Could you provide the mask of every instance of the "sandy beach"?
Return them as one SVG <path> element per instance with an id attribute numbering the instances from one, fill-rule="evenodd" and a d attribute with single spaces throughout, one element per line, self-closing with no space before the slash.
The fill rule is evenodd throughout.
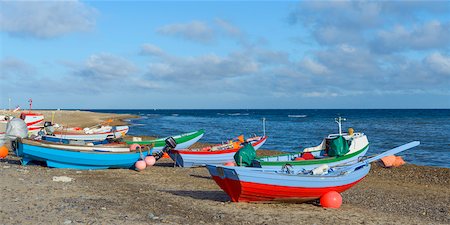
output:
<path id="1" fill-rule="evenodd" d="M 20 166 L 20 159 L 11 153 L 6 159 L 0 159 L 0 188 L 2 195 L 0 207 L 0 224 L 122 224 L 126 223 L 139 224 L 450 224 L 450 169 L 444 168 L 419 166 L 408 164 L 399 168 L 385 169 L 374 164 L 368 176 L 353 188 L 342 194 L 343 204 L 340 209 L 323 209 L 315 202 L 303 204 L 276 203 L 268 204 L 242 203 L 232 203 L 228 197 L 214 182 L 205 168 L 174 168 L 170 159 L 159 160 L 156 165 L 141 172 L 131 170 L 117 169 L 94 171 L 85 171 L 53 169 L 40 165 Z M 105 114 L 80 111 L 59 111 L 55 117 L 55 122 L 71 126 L 91 126 L 112 118 L 116 124 L 121 124 L 123 119 L 133 117 L 129 115 Z M 66 176 L 73 179 L 69 182 L 61 182 L 53 181 L 54 176 Z M 272 151 L 258 151 L 258 154 L 270 154 Z M 47 118 L 51 118 L 51 112 L 44 112 Z"/>

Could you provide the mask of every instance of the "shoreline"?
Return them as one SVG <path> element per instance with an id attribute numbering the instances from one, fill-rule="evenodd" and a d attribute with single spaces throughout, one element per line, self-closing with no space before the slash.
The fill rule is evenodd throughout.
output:
<path id="1" fill-rule="evenodd" d="M 2 202 L 0 206 L 0 220 L 7 224 L 53 223 L 82 224 L 112 224 L 125 223 L 146 224 L 150 223 L 167 224 L 276 224 L 287 223 L 310 224 L 335 224 L 337 220 L 345 224 L 450 224 L 450 188 L 450 168 L 445 168 L 407 164 L 398 168 L 384 169 L 373 163 L 370 173 L 360 183 L 342 194 L 343 204 L 340 209 L 323 209 L 314 202 L 301 204 L 277 203 L 265 204 L 243 203 L 233 203 L 211 178 L 205 168 L 174 168 L 172 160 L 166 159 L 159 160 L 156 165 L 141 172 L 123 169 L 116 169 L 84 171 L 48 168 L 43 165 L 20 166 L 20 159 L 11 153 L 6 159 L 0 159 Z M 107 114 L 92 112 L 72 111 L 65 116 L 71 115 L 74 122 L 82 118 L 88 127 L 112 116 L 120 123 L 134 115 L 118 114 Z M 67 176 L 74 179 L 70 182 L 66 183 L 52 181 L 54 176 Z M 264 150 L 271 154 L 276 152 L 269 150 Z"/>

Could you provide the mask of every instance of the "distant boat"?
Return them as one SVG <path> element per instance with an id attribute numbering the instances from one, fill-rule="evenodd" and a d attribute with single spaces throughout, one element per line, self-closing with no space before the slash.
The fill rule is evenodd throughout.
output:
<path id="1" fill-rule="evenodd" d="M 169 151 L 169 155 L 174 161 L 176 166 L 185 167 L 205 166 L 207 164 L 221 164 L 234 161 L 233 157 L 236 152 L 244 146 L 241 145 L 241 141 L 231 141 L 224 144 L 215 145 L 202 148 L 194 149 L 176 149 Z M 244 141 L 252 144 L 256 150 L 260 148 L 267 140 L 267 136 L 255 136 Z"/>
<path id="2" fill-rule="evenodd" d="M 319 199 L 325 194 L 331 191 L 343 192 L 357 184 L 367 175 L 370 170 L 370 163 L 388 155 L 392 155 L 397 153 L 419 145 L 419 142 L 412 142 L 405 145 L 395 148 L 371 158 L 342 167 L 331 167 L 321 173 L 316 173 L 313 171 L 292 171 L 287 168 L 283 169 L 275 170 L 270 169 L 264 170 L 233 166 L 227 166 L 207 165 L 207 169 L 216 183 L 226 192 L 233 202 L 264 202 L 271 201 L 304 202 Z"/>
<path id="3" fill-rule="evenodd" d="M 288 117 L 293 118 L 303 118 L 308 116 L 306 115 L 288 115 Z"/>

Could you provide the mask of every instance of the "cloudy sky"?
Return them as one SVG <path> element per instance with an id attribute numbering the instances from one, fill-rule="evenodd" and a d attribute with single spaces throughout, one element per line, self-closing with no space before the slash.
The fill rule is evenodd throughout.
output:
<path id="1" fill-rule="evenodd" d="M 8 108 L 8 98 L 12 98 L 12 105 L 26 106 L 30 96 L 36 108 L 206 108 L 450 108 L 450 1 L 426 1 L 366 2 L 362 1 L 250 2 L 168 2 L 47 1 L 0 1 L 0 108 Z"/>

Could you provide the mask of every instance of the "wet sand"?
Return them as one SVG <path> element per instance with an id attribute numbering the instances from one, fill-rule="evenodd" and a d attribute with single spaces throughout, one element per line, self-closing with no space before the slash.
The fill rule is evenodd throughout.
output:
<path id="1" fill-rule="evenodd" d="M 354 187 L 343 193 L 343 206 L 339 209 L 323 209 L 315 202 L 303 204 L 274 203 L 270 204 L 240 203 L 232 203 L 228 197 L 214 182 L 205 168 L 174 168 L 170 159 L 159 160 L 156 165 L 141 172 L 122 169 L 115 169 L 95 171 L 85 171 L 53 169 L 40 165 L 20 166 L 18 158 L 11 154 L 5 159 L 0 159 L 0 189 L 2 194 L 0 204 L 0 224 L 122 224 L 126 223 L 141 224 L 450 224 L 449 208 L 450 204 L 450 169 L 410 165 L 392 169 L 384 169 L 375 164 L 367 177 Z M 67 183 L 52 181 L 54 176 L 66 176 L 74 179 Z M 85 127 L 98 123 L 99 117 L 92 121 L 85 119 Z M 72 120 L 77 122 L 78 113 L 74 111 Z M 83 112 L 83 116 L 95 117 L 93 113 Z M 258 154 L 270 154 L 272 151 L 258 151 Z"/>

